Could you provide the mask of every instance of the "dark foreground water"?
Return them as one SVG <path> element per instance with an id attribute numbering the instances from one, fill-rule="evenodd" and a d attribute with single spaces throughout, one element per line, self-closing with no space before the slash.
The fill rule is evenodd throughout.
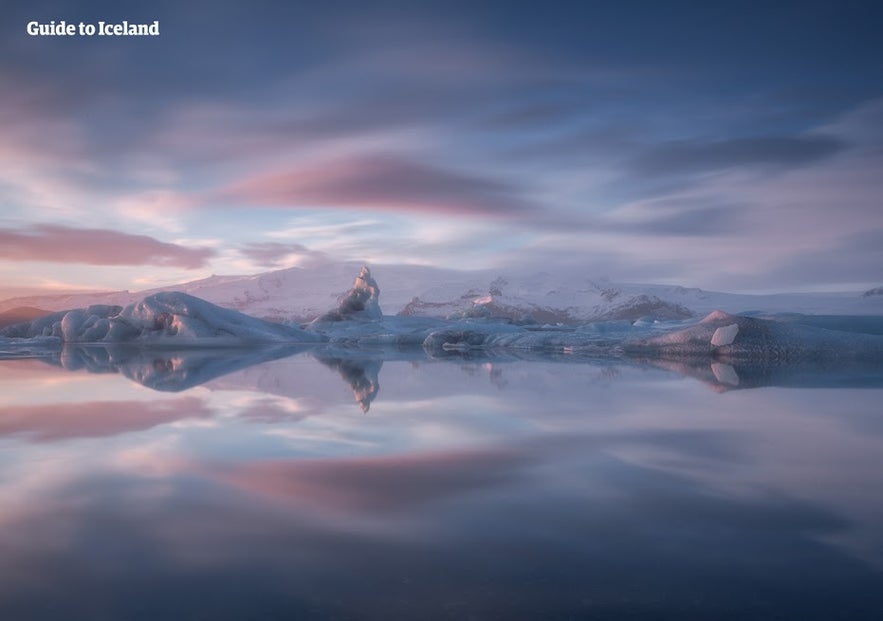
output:
<path id="1" fill-rule="evenodd" d="M 427 359 L 421 352 L 370 354 L 260 350 L 201 352 L 68 350 L 58 359 L 0 361 L 0 619 L 172 620 L 221 619 L 678 619 L 882 619 L 883 600 L 883 369 L 762 369 L 539 358 Z"/>

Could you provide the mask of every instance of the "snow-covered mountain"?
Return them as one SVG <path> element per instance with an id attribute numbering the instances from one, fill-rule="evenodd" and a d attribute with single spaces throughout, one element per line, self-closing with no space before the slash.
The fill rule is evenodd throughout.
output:
<path id="1" fill-rule="evenodd" d="M 408 265 L 374 265 L 371 270 L 381 290 L 380 305 L 383 314 L 417 317 L 498 317 L 521 322 L 572 323 L 590 320 L 634 320 L 644 317 L 671 319 L 703 316 L 715 309 L 735 313 L 782 313 L 883 315 L 883 295 L 852 293 L 749 295 L 714 292 L 676 286 L 614 283 L 584 275 L 493 271 L 460 271 Z M 361 263 L 328 261 L 306 268 L 293 268 L 243 276 L 220 276 L 139 292 L 115 292 L 21 297 L 0 301 L 0 313 L 21 306 L 53 312 L 98 304 L 126 306 L 160 291 L 180 291 L 232 310 L 270 321 L 308 322 L 339 306 L 352 287 L 353 279 L 361 267 Z"/>
<path id="2" fill-rule="evenodd" d="M 309 268 L 291 268 L 252 275 L 232 276 L 214 276 L 204 279 L 136 292 L 123 291 L 18 297 L 0 301 L 0 313 L 13 308 L 26 306 L 49 311 L 55 311 L 86 307 L 95 304 L 126 306 L 153 294 L 165 291 L 175 291 L 189 294 L 221 306 L 271 321 L 310 321 L 337 307 L 350 290 L 362 264 L 354 262 L 332 262 L 328 261 Z M 382 312 L 394 315 L 414 296 L 436 283 L 449 282 L 455 291 L 462 281 L 472 282 L 471 276 L 460 272 L 415 266 L 371 266 L 375 276 L 382 285 Z"/>

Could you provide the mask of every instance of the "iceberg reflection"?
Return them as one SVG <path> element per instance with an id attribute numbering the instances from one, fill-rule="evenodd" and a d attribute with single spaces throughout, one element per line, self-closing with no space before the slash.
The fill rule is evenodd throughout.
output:
<path id="1" fill-rule="evenodd" d="M 147 348 L 121 345 L 111 346 L 94 345 L 90 346 L 66 345 L 57 357 L 47 357 L 42 359 L 57 364 L 68 371 L 85 370 L 91 373 L 119 373 L 144 386 L 158 391 L 178 392 L 203 384 L 218 377 L 261 363 L 293 355 L 304 350 L 304 346 L 274 346 L 204 349 L 195 348 L 189 349 Z"/>
<path id="2" fill-rule="evenodd" d="M 509 364 L 531 362 L 597 369 L 604 374 L 610 374 L 620 367 L 654 367 L 698 380 L 717 392 L 775 386 L 795 388 L 883 388 L 883 365 L 876 362 L 848 361 L 821 361 L 752 363 L 732 361 L 722 362 L 693 358 L 642 358 L 601 356 L 558 351 L 512 350 L 499 351 L 476 349 L 426 352 L 418 348 L 395 348 L 368 350 L 306 345 L 281 345 L 228 348 L 204 348 L 182 349 L 89 345 L 65 345 L 59 353 L 42 356 L 38 359 L 70 371 L 87 371 L 91 373 L 117 373 L 145 387 L 164 392 L 181 392 L 258 365 L 263 365 L 261 390 L 267 390 L 268 385 L 285 386 L 291 384 L 290 378 L 284 376 L 292 371 L 283 365 L 266 364 L 303 354 L 336 371 L 353 393 L 355 401 L 363 412 L 368 412 L 380 389 L 380 374 L 385 361 L 406 361 L 438 364 L 495 365 L 499 387 L 506 387 L 500 371 Z"/>

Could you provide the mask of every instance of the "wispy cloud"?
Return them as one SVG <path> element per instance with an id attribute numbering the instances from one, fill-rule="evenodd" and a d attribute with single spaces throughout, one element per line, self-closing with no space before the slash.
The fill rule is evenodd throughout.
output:
<path id="1" fill-rule="evenodd" d="M 320 260 L 329 258 L 326 254 L 318 251 L 311 250 L 302 244 L 273 242 L 253 242 L 245 245 L 239 249 L 240 253 L 258 266 L 271 268 L 280 266 L 287 261 Z"/>
<path id="2" fill-rule="evenodd" d="M 812 135 L 808 136 L 765 136 L 704 142 L 691 140 L 671 142 L 654 147 L 634 158 L 630 166 L 641 175 L 663 175 L 706 172 L 716 170 L 742 167 L 787 168 L 815 162 L 843 151 L 848 145 L 834 136 Z"/>
<path id="3" fill-rule="evenodd" d="M 228 6 L 211 14 L 180 6 L 150 9 L 150 19 L 166 19 L 179 27 L 110 55 L 101 47 L 28 37 L 20 25 L 30 19 L 58 19 L 51 11 L 13 0 L 0 30 L 0 281 L 22 288 L 49 277 L 81 286 L 131 288 L 136 278 L 170 282 L 192 276 L 173 267 L 226 272 L 294 264 L 302 259 L 295 242 L 343 259 L 369 258 L 462 267 L 502 265 L 515 259 L 552 270 L 572 264 L 602 266 L 614 277 L 654 278 L 662 269 L 683 282 L 706 285 L 735 272 L 762 279 L 787 262 L 832 247 L 858 231 L 879 229 L 880 62 L 880 40 L 870 27 L 879 11 L 861 7 L 806 13 L 796 22 L 789 8 L 770 7 L 758 21 L 736 20 L 737 9 L 715 6 L 691 11 L 689 20 L 667 9 L 644 7 L 644 18 L 663 27 L 638 32 L 630 11 L 573 6 L 546 13 L 464 5 L 455 11 L 442 4 L 403 12 L 392 6 L 353 7 L 344 14 L 332 7 L 266 6 L 264 27 L 225 32 L 249 18 L 247 9 Z M 74 229 L 85 222 L 96 231 L 119 229 L 154 237 L 105 238 Z M 86 269 L 83 265 L 157 265 L 152 270 Z M 216 247 L 183 241 L 209 236 L 224 240 Z M 286 223 L 292 216 L 316 218 L 308 227 Z M 658 200 L 694 201 L 666 211 Z M 40 224 L 72 227 L 63 234 Z M 843 275 L 858 270 L 839 260 Z"/>
<path id="4" fill-rule="evenodd" d="M 329 207 L 374 209 L 405 212 L 506 217 L 526 213 L 531 209 L 516 186 L 506 182 L 423 163 L 398 155 L 363 156 L 314 163 L 285 172 L 251 177 L 229 188 L 221 196 L 229 202 L 293 208 L 304 207 Z"/>
<path id="5" fill-rule="evenodd" d="M 107 229 L 82 229 L 63 226 L 42 224 L 23 229 L 0 229 L 0 258 L 15 261 L 29 261 L 68 262 L 96 265 L 149 265 L 179 267 L 187 269 L 193 269 L 205 266 L 210 257 L 215 256 L 215 250 L 208 248 L 190 248 L 160 241 L 149 236 L 129 234 Z"/>

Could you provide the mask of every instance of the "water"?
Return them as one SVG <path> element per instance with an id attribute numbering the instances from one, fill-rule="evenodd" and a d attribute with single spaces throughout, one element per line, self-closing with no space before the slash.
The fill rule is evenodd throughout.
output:
<path id="1" fill-rule="evenodd" d="M 366 353 L 272 349 L 202 352 L 69 349 L 59 359 L 0 361 L 0 619 L 45 619 L 876 619 L 883 618 L 883 371 L 879 369 L 759 369 L 516 356 L 428 359 L 421 351 Z"/>

